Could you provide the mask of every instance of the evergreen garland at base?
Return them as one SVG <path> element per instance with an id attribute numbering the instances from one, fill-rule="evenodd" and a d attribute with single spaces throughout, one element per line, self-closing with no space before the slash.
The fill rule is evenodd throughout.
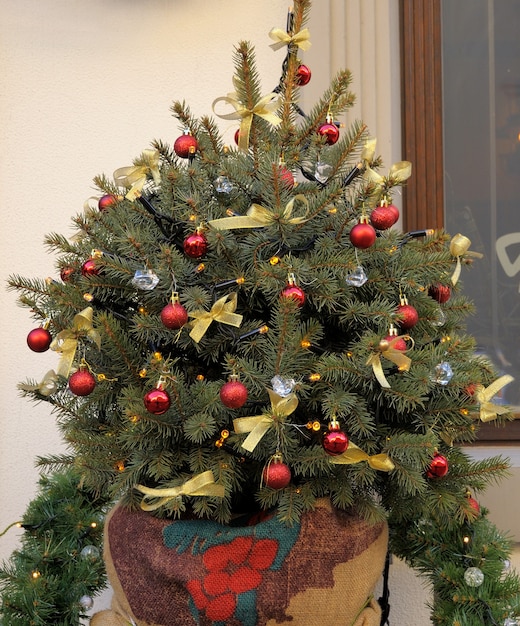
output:
<path id="1" fill-rule="evenodd" d="M 4 626 L 77 626 L 93 605 L 95 596 L 106 587 L 105 571 L 102 554 L 103 523 L 107 502 L 78 486 L 80 480 L 76 471 L 62 470 L 49 475 L 42 475 L 39 482 L 39 493 L 30 503 L 21 521 L 16 524 L 25 530 L 21 538 L 21 545 L 0 568 L 0 590 L 2 602 L 0 609 L 0 623 Z"/>

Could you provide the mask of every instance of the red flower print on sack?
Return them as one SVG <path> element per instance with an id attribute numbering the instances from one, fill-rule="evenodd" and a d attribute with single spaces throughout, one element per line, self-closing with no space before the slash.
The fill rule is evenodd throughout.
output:
<path id="1" fill-rule="evenodd" d="M 202 581 L 195 579 L 188 581 L 186 586 L 192 597 L 196 608 L 200 611 L 204 611 L 207 617 L 213 621 L 226 621 L 233 616 L 237 607 L 239 595 L 256 589 L 262 581 L 262 571 L 270 568 L 274 561 L 278 551 L 278 541 L 271 539 L 256 539 L 252 536 L 241 536 L 233 539 L 230 543 L 217 545 L 210 548 L 203 554 L 203 562 L 206 572 Z"/>

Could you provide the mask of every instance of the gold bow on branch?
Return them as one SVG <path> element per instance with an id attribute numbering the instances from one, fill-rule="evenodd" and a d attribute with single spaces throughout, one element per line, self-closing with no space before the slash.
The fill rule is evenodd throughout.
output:
<path id="1" fill-rule="evenodd" d="M 395 467 L 392 461 L 386 453 L 382 453 L 370 456 L 350 441 L 347 450 L 340 455 L 331 457 L 331 462 L 335 464 L 353 464 L 364 461 L 368 462 L 369 466 L 376 470 L 389 472 Z"/>
<path id="2" fill-rule="evenodd" d="M 370 166 L 374 159 L 376 143 L 377 139 L 373 138 L 366 141 L 361 154 L 361 159 L 364 163 L 365 167 L 364 172 L 364 176 L 367 181 L 372 183 L 378 188 L 385 187 L 390 181 L 394 185 L 402 183 L 411 176 L 412 168 L 411 162 L 407 161 L 398 161 L 392 165 L 387 176 L 385 177 L 374 171 Z"/>
<path id="3" fill-rule="evenodd" d="M 295 411 L 298 405 L 298 398 L 293 392 L 284 397 L 278 394 L 273 390 L 267 389 L 271 402 L 271 410 L 261 415 L 248 417 L 238 418 L 233 421 L 234 429 L 237 434 L 249 433 L 241 446 L 251 453 L 262 438 L 273 424 L 275 420 L 280 421 Z"/>
<path id="4" fill-rule="evenodd" d="M 232 293 L 224 296 L 214 303 L 210 311 L 200 310 L 188 313 L 194 318 L 193 327 L 190 333 L 190 337 L 197 343 L 201 340 L 204 335 L 213 321 L 216 321 L 237 327 L 241 326 L 243 316 L 234 312 L 237 306 L 237 293 Z"/>
<path id="5" fill-rule="evenodd" d="M 383 388 L 391 388 L 384 374 L 381 362 L 380 356 L 382 356 L 395 364 L 400 371 L 408 371 L 411 364 L 411 359 L 402 352 L 394 347 L 397 342 L 402 339 L 409 339 L 409 336 L 395 336 L 391 341 L 382 340 L 379 344 L 377 351 L 370 355 L 365 364 L 372 366 L 376 378 Z"/>
<path id="6" fill-rule="evenodd" d="M 142 164 L 117 169 L 114 173 L 114 180 L 118 186 L 130 188 L 125 197 L 132 201 L 139 197 L 146 182 L 149 175 L 151 175 L 156 185 L 160 184 L 161 178 L 159 168 L 159 152 L 156 150 L 144 150 L 139 160 Z"/>
<path id="7" fill-rule="evenodd" d="M 502 415 L 509 412 L 509 408 L 505 406 L 491 403 L 491 399 L 506 385 L 515 379 L 509 375 L 503 375 L 485 389 L 481 384 L 477 388 L 475 394 L 477 400 L 480 404 L 480 412 L 479 417 L 482 422 L 486 422 L 494 420 L 498 415 Z"/>
<path id="8" fill-rule="evenodd" d="M 242 104 L 238 99 L 237 93 L 231 93 L 226 96 L 220 97 L 214 100 L 212 107 L 215 114 L 219 117 L 226 120 L 241 120 L 240 125 L 238 141 L 239 148 L 244 151 L 248 150 L 250 133 L 254 114 L 277 127 L 282 121 L 275 113 L 279 106 L 279 94 L 272 92 L 262 97 L 253 108 L 249 109 Z M 235 109 L 235 113 L 223 114 L 218 114 L 215 110 L 215 106 L 220 102 L 224 102 L 231 105 Z"/>
<path id="9" fill-rule="evenodd" d="M 275 41 L 275 43 L 269 45 L 274 51 L 289 45 L 294 44 L 303 51 L 309 50 L 311 46 L 309 28 L 305 28 L 297 33 L 293 34 L 290 34 L 279 28 L 273 28 L 269 33 L 269 37 Z"/>
<path id="10" fill-rule="evenodd" d="M 280 215 L 258 204 L 252 204 L 245 215 L 240 215 L 223 218 L 210 221 L 209 225 L 219 230 L 223 230 L 249 228 L 256 228 L 268 226 L 276 222 L 296 225 L 301 224 L 307 221 L 306 216 L 296 217 L 291 217 L 295 200 L 303 202 L 308 209 L 308 202 L 306 197 L 302 194 L 298 194 L 288 202 Z"/>
<path id="11" fill-rule="evenodd" d="M 57 382 L 58 378 L 54 370 L 49 370 L 45 375 L 41 382 L 35 385 L 24 384 L 22 383 L 18 385 L 18 389 L 25 391 L 38 391 L 40 395 L 47 397 L 51 395 L 56 391 L 57 387 Z"/>
<path id="12" fill-rule="evenodd" d="M 88 307 L 74 316 L 72 328 L 62 330 L 55 338 L 52 342 L 50 348 L 55 351 L 61 353 L 61 358 L 57 370 L 57 374 L 67 378 L 73 363 L 79 339 L 82 336 L 86 336 L 100 349 L 100 344 L 101 340 L 99 332 L 93 328 L 93 311 L 92 307 Z"/>
<path id="13" fill-rule="evenodd" d="M 456 267 L 451 278 L 452 285 L 456 285 L 460 277 L 461 271 L 461 257 L 465 255 L 477 258 L 482 258 L 483 256 L 481 253 L 475 252 L 469 250 L 471 243 L 470 239 L 463 235 L 457 234 L 452 239 L 450 243 L 450 252 L 452 256 L 456 257 L 457 260 Z"/>
<path id="14" fill-rule="evenodd" d="M 224 497 L 225 493 L 225 489 L 223 485 L 216 484 L 214 478 L 212 471 L 208 470 L 194 476 L 179 486 L 170 488 L 149 488 L 139 484 L 135 488 L 144 495 L 140 505 L 142 510 L 149 511 L 153 511 L 159 508 L 171 500 L 175 499 L 182 496 L 201 496 Z M 156 502 L 149 502 L 154 500 Z"/>

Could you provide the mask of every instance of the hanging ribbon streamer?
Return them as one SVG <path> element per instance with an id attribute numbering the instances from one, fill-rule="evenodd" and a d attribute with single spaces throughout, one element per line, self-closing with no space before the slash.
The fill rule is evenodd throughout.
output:
<path id="1" fill-rule="evenodd" d="M 141 156 L 137 161 L 142 161 L 142 164 L 117 169 L 113 175 L 117 185 L 123 187 L 130 188 L 125 197 L 134 202 L 140 195 L 149 175 L 151 175 L 156 185 L 160 185 L 161 179 L 159 168 L 159 152 L 156 150 L 144 150 Z"/>
<path id="2" fill-rule="evenodd" d="M 209 225 L 219 230 L 239 229 L 248 228 L 256 228 L 268 226 L 275 223 L 299 225 L 307 221 L 306 216 L 296 217 L 291 217 L 295 201 L 297 200 L 303 202 L 308 210 L 308 199 L 302 194 L 298 194 L 288 202 L 281 214 L 274 213 L 268 209 L 257 204 L 252 204 L 245 215 L 233 216 L 209 221 Z"/>
<path id="3" fill-rule="evenodd" d="M 212 471 L 208 470 L 192 477 L 180 486 L 171 488 L 149 488 L 142 485 L 138 485 L 134 488 L 144 495 L 140 505 L 142 510 L 148 511 L 152 511 L 156 510 L 168 502 L 182 496 L 201 496 L 224 497 L 225 493 L 225 489 L 223 485 L 216 484 L 214 478 Z"/>
<path id="4" fill-rule="evenodd" d="M 253 450 L 275 421 L 282 421 L 289 415 L 295 411 L 298 405 L 298 397 L 293 393 L 283 397 L 272 390 L 267 389 L 271 402 L 271 411 L 261 415 L 248 417 L 238 418 L 233 421 L 234 429 L 237 434 L 249 433 L 241 446 L 251 453 Z"/>
<path id="5" fill-rule="evenodd" d="M 93 310 L 90 306 L 74 316 L 72 329 L 65 329 L 60 332 L 51 343 L 50 348 L 55 351 L 61 353 L 61 358 L 57 370 L 57 374 L 66 378 L 68 377 L 74 360 L 79 338 L 86 335 L 100 350 L 100 345 L 101 339 L 98 331 L 93 328 Z"/>
<path id="6" fill-rule="evenodd" d="M 456 257 L 456 267 L 451 278 L 452 285 L 456 285 L 460 277 L 461 271 L 461 259 L 464 255 L 476 258 L 482 258 L 483 254 L 471 251 L 469 249 L 471 242 L 465 235 L 457 234 L 452 239 L 450 243 L 450 254 L 454 257 Z"/>
<path id="7" fill-rule="evenodd" d="M 58 378 L 54 370 L 49 370 L 45 375 L 41 382 L 35 385 L 23 384 L 18 384 L 18 389 L 25 391 L 37 391 L 41 395 L 47 397 L 53 394 L 57 389 L 57 384 Z"/>
<path id="8" fill-rule="evenodd" d="M 340 455 L 331 457 L 331 462 L 335 464 L 355 464 L 363 461 L 367 461 L 370 467 L 376 470 L 389 472 L 396 467 L 386 453 L 382 453 L 370 456 L 350 441 L 347 450 Z"/>
<path id="9" fill-rule="evenodd" d="M 292 35 L 279 28 L 273 28 L 269 33 L 269 37 L 275 41 L 275 43 L 269 45 L 274 51 L 286 46 L 293 44 L 302 50 L 305 51 L 309 50 L 311 46 L 309 29 L 306 28 Z"/>
<path id="10" fill-rule="evenodd" d="M 480 412 L 479 417 L 482 422 L 488 422 L 494 420 L 497 416 L 510 412 L 510 409 L 506 406 L 491 403 L 491 399 L 506 385 L 515 379 L 509 375 L 503 375 L 485 389 L 481 384 L 477 388 L 475 394 L 477 400 L 480 404 Z"/>
<path id="11" fill-rule="evenodd" d="M 248 151 L 250 132 L 254 114 L 272 124 L 274 126 L 278 126 L 282 120 L 275 114 L 280 104 L 280 98 L 278 94 L 272 92 L 261 98 L 253 108 L 249 109 L 242 105 L 238 98 L 237 93 L 231 93 L 226 96 L 220 97 L 214 100 L 212 107 L 215 114 L 222 119 L 229 120 L 241 120 L 240 125 L 238 143 L 239 148 L 244 151 Z M 215 106 L 220 102 L 224 102 L 231 105 L 235 109 L 235 113 L 224 114 L 220 114 L 215 111 Z"/>
<path id="12" fill-rule="evenodd" d="M 243 316 L 235 313 L 237 305 L 237 293 L 232 293 L 224 296 L 214 303 L 210 311 L 200 310 L 188 313 L 195 319 L 193 323 L 193 328 L 190 333 L 190 337 L 197 343 L 201 340 L 204 335 L 213 321 L 216 321 L 236 327 L 240 326 L 242 322 Z"/>
<path id="13" fill-rule="evenodd" d="M 391 388 L 384 374 L 381 362 L 380 356 L 382 356 L 395 364 L 400 371 L 408 371 L 411 364 L 411 359 L 400 350 L 395 349 L 395 344 L 400 340 L 410 338 L 407 336 L 398 336 L 387 342 L 383 340 L 379 345 L 378 351 L 372 354 L 367 360 L 366 364 L 372 366 L 376 378 L 383 388 Z"/>

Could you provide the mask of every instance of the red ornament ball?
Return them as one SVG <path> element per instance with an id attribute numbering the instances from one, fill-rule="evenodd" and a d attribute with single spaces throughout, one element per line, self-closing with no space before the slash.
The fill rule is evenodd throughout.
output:
<path id="1" fill-rule="evenodd" d="M 370 218 L 370 222 L 373 227 L 379 230 L 386 230 L 393 226 L 398 218 L 397 214 L 397 218 L 394 211 L 388 206 L 378 206 L 371 211 Z"/>
<path id="2" fill-rule="evenodd" d="M 306 301 L 305 293 L 300 287 L 294 284 L 289 284 L 281 291 L 281 297 L 291 299 L 295 301 L 298 307 L 302 307 Z"/>
<path id="3" fill-rule="evenodd" d="M 154 389 L 146 393 L 143 399 L 144 404 L 147 411 L 155 415 L 160 415 L 165 413 L 170 408 L 171 402 L 169 394 L 163 388 L 154 388 Z"/>
<path id="4" fill-rule="evenodd" d="M 171 329 L 179 329 L 187 323 L 188 319 L 188 314 L 184 306 L 179 302 L 169 302 L 162 310 L 160 314 L 161 321 L 166 328 Z"/>
<path id="5" fill-rule="evenodd" d="M 184 158 L 188 158 L 194 155 L 198 148 L 198 143 L 196 139 L 192 135 L 188 134 L 184 134 L 178 137 L 174 143 L 174 150 L 177 156 Z"/>
<path id="6" fill-rule="evenodd" d="M 437 452 L 434 456 L 426 473 L 427 478 L 440 478 L 445 476 L 448 472 L 449 468 L 448 461 L 446 457 L 438 453 Z"/>
<path id="7" fill-rule="evenodd" d="M 395 340 L 394 344 L 392 346 L 393 349 L 398 350 L 404 352 L 408 349 L 408 347 L 405 340 L 401 337 L 400 337 L 396 340 L 396 335 L 388 335 L 382 340 L 388 343 L 389 343 Z"/>
<path id="8" fill-rule="evenodd" d="M 339 128 L 334 124 L 328 122 L 321 125 L 318 129 L 318 133 L 325 138 L 328 145 L 334 145 L 338 141 L 340 133 Z"/>
<path id="9" fill-rule="evenodd" d="M 92 373 L 86 369 L 79 369 L 70 376 L 68 384 L 70 390 L 74 395 L 81 396 L 86 396 L 93 392 L 96 385 L 96 380 Z"/>
<path id="10" fill-rule="evenodd" d="M 47 351 L 52 341 L 52 337 L 50 333 L 46 328 L 40 327 L 30 331 L 27 337 L 27 344 L 30 349 L 35 352 L 41 353 Z"/>
<path id="11" fill-rule="evenodd" d="M 451 288 L 447 285 L 437 284 L 429 287 L 428 292 L 429 296 L 431 297 L 441 304 L 446 302 L 450 299 L 451 295 Z"/>
<path id="12" fill-rule="evenodd" d="M 98 275 L 100 270 L 96 265 L 96 260 L 91 258 L 86 261 L 82 264 L 81 271 L 82 275 L 86 277 L 90 277 Z"/>
<path id="13" fill-rule="evenodd" d="M 227 408 L 236 409 L 242 407 L 248 399 L 248 390 L 239 380 L 230 380 L 222 386 L 220 393 L 220 398 L 222 402 Z"/>
<path id="14" fill-rule="evenodd" d="M 197 259 L 205 255 L 207 251 L 208 247 L 208 243 L 206 237 L 201 232 L 197 232 L 190 235 L 184 240 L 183 247 L 185 254 L 191 258 Z"/>
<path id="15" fill-rule="evenodd" d="M 324 435 L 322 443 L 324 449 L 326 453 L 332 456 L 340 455 L 347 450 L 349 444 L 349 440 L 346 434 L 339 427 L 329 427 L 328 432 Z"/>
<path id="16" fill-rule="evenodd" d="M 116 204 L 118 200 L 117 196 L 110 194 L 105 194 L 99 199 L 98 204 L 98 209 L 103 212 L 107 210 L 115 204 Z"/>
<path id="17" fill-rule="evenodd" d="M 291 469 L 282 461 L 273 461 L 264 468 L 262 477 L 263 479 L 263 483 L 268 487 L 277 490 L 282 489 L 288 486 L 291 480 Z"/>
<path id="18" fill-rule="evenodd" d="M 406 330 L 410 329 L 416 325 L 419 320 L 419 316 L 417 311 L 412 305 L 406 304 L 397 306 L 397 313 L 400 319 L 396 320 L 396 324 L 397 323 L 401 329 Z"/>
<path id="19" fill-rule="evenodd" d="M 288 189 L 293 189 L 295 182 L 294 177 L 291 171 L 284 167 L 279 167 L 279 177 L 284 187 Z"/>
<path id="20" fill-rule="evenodd" d="M 373 226 L 367 223 L 361 222 L 352 228 L 349 235 L 351 243 L 357 248 L 366 249 L 372 246 L 376 240 L 376 232 Z"/>
<path id="21" fill-rule="evenodd" d="M 72 267 L 62 267 L 60 271 L 60 277 L 63 282 L 70 282 L 72 278 L 75 271 L 76 270 Z"/>
<path id="22" fill-rule="evenodd" d="M 388 204 L 386 208 L 392 212 L 394 216 L 394 222 L 395 224 L 398 220 L 400 216 L 399 208 L 392 204 Z"/>
<path id="23" fill-rule="evenodd" d="M 468 496 L 467 500 L 468 500 L 469 505 L 475 512 L 478 516 L 480 513 L 480 505 L 478 501 L 471 496 Z"/>
<path id="24" fill-rule="evenodd" d="M 297 85 L 302 86 L 306 85 L 310 82 L 311 78 L 311 71 L 308 66 L 304 65 L 305 64 L 300 64 L 296 71 L 296 81 Z"/>
<path id="25" fill-rule="evenodd" d="M 240 144 L 239 143 L 240 134 L 240 130 L 239 128 L 235 131 L 234 136 L 234 140 L 236 145 Z"/>

